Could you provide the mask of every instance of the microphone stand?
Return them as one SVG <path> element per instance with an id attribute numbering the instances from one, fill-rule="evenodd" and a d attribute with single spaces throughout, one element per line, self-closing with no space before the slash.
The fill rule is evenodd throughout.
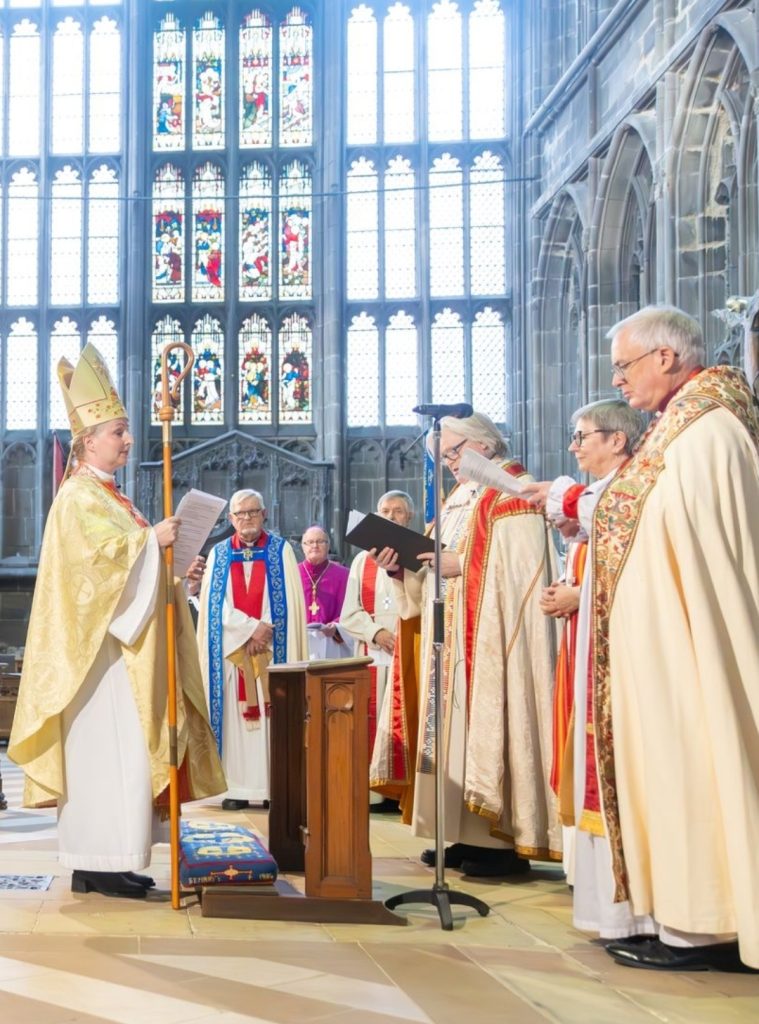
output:
<path id="1" fill-rule="evenodd" d="M 394 895 L 384 902 L 390 911 L 403 904 L 427 903 L 437 907 L 442 929 L 449 931 L 453 929 L 451 903 L 475 908 L 481 916 L 486 916 L 490 909 L 483 901 L 466 893 L 451 891 L 445 880 L 443 742 L 443 682 L 444 602 L 442 591 L 440 525 L 440 496 L 442 492 L 442 462 L 440 448 L 440 420 L 436 415 L 432 430 L 434 466 L 434 568 L 432 696 L 434 711 L 435 819 L 435 881 L 431 890 L 416 890 Z"/>

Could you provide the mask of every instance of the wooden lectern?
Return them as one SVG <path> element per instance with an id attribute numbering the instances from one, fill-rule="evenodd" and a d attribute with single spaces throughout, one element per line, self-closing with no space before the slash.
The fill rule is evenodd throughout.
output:
<path id="1" fill-rule="evenodd" d="M 282 872 L 305 871 L 305 895 L 275 896 L 256 893 L 253 887 L 208 887 L 203 890 L 203 916 L 213 916 L 341 922 L 406 924 L 406 919 L 390 912 L 382 902 L 372 900 L 372 866 L 369 839 L 368 743 L 369 657 L 269 666 L 269 684 L 271 704 L 271 786 L 269 820 L 269 849 Z"/>

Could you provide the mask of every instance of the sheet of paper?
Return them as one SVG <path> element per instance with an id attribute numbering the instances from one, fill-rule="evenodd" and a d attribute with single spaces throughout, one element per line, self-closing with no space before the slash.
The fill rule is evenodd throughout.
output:
<path id="1" fill-rule="evenodd" d="M 463 452 L 460 465 L 460 473 L 463 477 L 512 495 L 521 495 L 524 485 L 516 478 L 505 471 L 499 466 L 471 448 L 467 448 Z"/>
<path id="2" fill-rule="evenodd" d="M 348 533 L 361 523 L 366 516 L 366 514 L 354 509 L 349 512 L 346 529 L 346 533 Z"/>
<path id="3" fill-rule="evenodd" d="M 181 577 L 185 576 L 192 561 L 201 550 L 220 514 L 227 504 L 226 499 L 192 488 L 181 499 L 175 511 L 175 515 L 182 520 L 177 540 L 173 547 L 174 555 L 174 571 L 176 576 Z"/>

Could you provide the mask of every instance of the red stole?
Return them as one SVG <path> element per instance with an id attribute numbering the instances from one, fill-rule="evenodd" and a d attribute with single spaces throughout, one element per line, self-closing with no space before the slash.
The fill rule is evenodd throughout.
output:
<path id="1" fill-rule="evenodd" d="M 230 566 L 230 577 L 232 585 L 233 606 L 251 618 L 260 619 L 263 605 L 263 599 L 266 582 L 266 562 L 264 558 L 252 559 L 250 578 L 246 583 L 245 561 L 233 561 Z M 260 708 L 247 705 L 244 673 L 238 669 L 238 699 L 245 707 L 243 717 L 248 720 L 257 720 L 260 716 Z M 266 532 L 262 531 L 252 547 L 259 548 L 264 547 L 268 539 Z M 236 533 L 231 542 L 232 550 L 244 550 L 247 546 L 243 544 Z M 266 705 L 266 715 L 270 714 L 270 705 Z"/>
<path id="2" fill-rule="evenodd" d="M 373 619 L 375 612 L 376 594 L 377 564 L 371 557 L 367 557 L 362 571 L 360 597 L 361 606 Z M 376 733 L 377 721 L 377 669 L 373 664 L 370 668 L 370 691 L 368 713 L 368 747 L 370 763 L 372 755 Z"/>
<path id="3" fill-rule="evenodd" d="M 574 701 L 574 679 L 577 631 L 578 627 L 578 610 L 565 620 L 556 666 L 553 714 L 553 756 L 550 782 L 554 793 L 559 794 L 560 777 L 568 739 L 570 718 Z M 578 585 L 582 582 L 586 561 L 588 545 L 584 542 L 579 542 L 572 553 L 571 564 L 568 568 L 574 578 L 574 585 Z"/>

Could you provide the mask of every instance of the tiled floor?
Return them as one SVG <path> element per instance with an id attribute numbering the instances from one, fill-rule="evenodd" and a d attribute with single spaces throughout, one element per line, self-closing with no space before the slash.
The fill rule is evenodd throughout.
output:
<path id="1" fill-rule="evenodd" d="M 759 976 L 706 973 L 663 975 L 617 967 L 600 946 L 571 928 L 570 896 L 558 869 L 543 866 L 512 884 L 476 883 L 449 872 L 449 884 L 485 899 L 492 910 L 486 918 L 456 908 L 454 932 L 442 932 L 436 913 L 430 907 L 416 906 L 403 927 L 271 923 L 203 918 L 195 901 L 173 912 L 164 892 L 138 903 L 71 894 L 68 873 L 59 869 L 55 854 L 55 820 L 48 812 L 19 810 L 21 775 L 2 757 L 2 772 L 11 809 L 0 815 L 0 874 L 55 874 L 48 892 L 0 892 L 0 1019 L 5 1024 L 59 1024 L 111 1022 L 122 1024 L 244 1024 L 286 1022 L 485 1024 L 489 1022 L 587 1024 L 748 1024 L 759 1019 Z M 417 862 L 422 843 L 394 818 L 374 816 L 371 822 L 376 894 L 380 899 L 408 888 L 429 888 L 435 876 Z M 168 886 L 168 850 L 157 846 L 151 870 L 160 885 Z M 225 817 L 218 806 L 191 807 L 188 814 L 214 818 Z M 265 815 L 253 811 L 246 820 L 264 831 Z"/>

